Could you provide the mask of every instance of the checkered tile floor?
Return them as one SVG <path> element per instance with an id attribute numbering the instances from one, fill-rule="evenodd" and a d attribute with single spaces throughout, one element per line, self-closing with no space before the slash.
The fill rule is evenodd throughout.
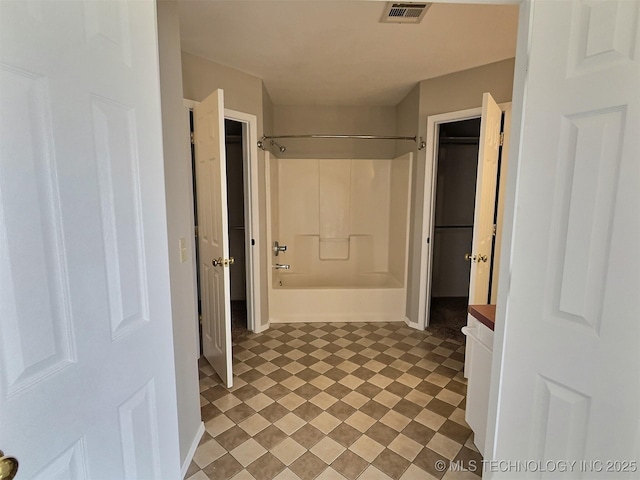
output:
<path id="1" fill-rule="evenodd" d="M 250 334 L 234 346 L 234 388 L 226 390 L 204 358 L 199 362 L 202 415 L 206 431 L 187 473 L 188 480 L 227 479 L 284 480 L 397 479 L 416 480 L 467 478 L 478 479 L 472 472 L 438 471 L 438 460 L 481 463 L 481 457 L 472 442 L 472 433 L 464 420 L 466 381 L 463 376 L 464 346 L 458 340 L 411 329 L 402 323 L 313 323 L 274 325 L 263 334 Z"/>

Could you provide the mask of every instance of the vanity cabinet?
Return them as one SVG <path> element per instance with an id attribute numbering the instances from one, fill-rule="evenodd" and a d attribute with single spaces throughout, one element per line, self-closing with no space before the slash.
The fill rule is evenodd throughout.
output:
<path id="1" fill-rule="evenodd" d="M 474 443 L 482 455 L 484 455 L 485 440 L 487 420 L 493 346 L 495 315 L 495 305 L 471 305 L 469 309 L 467 326 L 462 329 L 466 337 L 464 376 L 468 378 L 467 397 L 465 419 L 474 433 Z"/>

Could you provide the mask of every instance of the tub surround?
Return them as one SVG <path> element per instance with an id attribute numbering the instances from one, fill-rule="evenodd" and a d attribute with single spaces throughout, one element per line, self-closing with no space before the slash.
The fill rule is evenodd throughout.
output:
<path id="1" fill-rule="evenodd" d="M 270 292 L 270 321 L 275 323 L 321 321 L 406 321 L 406 286 L 412 154 L 407 154 L 394 159 L 271 159 L 271 210 L 271 241 L 287 246 L 287 250 L 272 258 L 273 262 L 291 265 L 289 270 L 272 269 Z"/>

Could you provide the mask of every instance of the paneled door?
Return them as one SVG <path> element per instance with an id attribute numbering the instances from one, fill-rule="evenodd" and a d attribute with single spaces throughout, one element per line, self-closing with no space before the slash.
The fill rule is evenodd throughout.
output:
<path id="1" fill-rule="evenodd" d="M 522 460 L 581 460 L 565 478 L 638 478 L 640 434 L 640 301 L 640 151 L 640 1 L 537 1 L 522 7 L 531 29 L 526 38 L 529 57 L 521 132 L 511 257 L 502 272 L 510 271 L 510 281 L 499 290 L 505 299 L 506 325 L 496 324 L 496 339 L 503 335 L 500 371 L 494 368 L 494 404 L 499 405 L 494 437 L 490 427 L 487 440 L 489 459 Z M 493 478 L 516 478 L 511 471 L 493 474 Z"/>
<path id="2" fill-rule="evenodd" d="M 469 259 L 471 262 L 469 292 L 469 304 L 488 304 L 489 296 L 495 220 L 497 184 L 501 138 L 502 111 L 493 98 L 488 92 L 483 94 L 478 160 L 472 244 L 472 252 Z"/>
<path id="3" fill-rule="evenodd" d="M 0 1 L 0 449 L 20 460 L 19 479 L 179 479 L 180 475 L 169 281 L 155 2 L 66 2 Z"/>
<path id="4" fill-rule="evenodd" d="M 196 163 L 199 262 L 201 296 L 202 336 L 203 352 L 205 357 L 228 388 L 233 385 L 232 367 L 231 319 L 230 300 L 230 279 L 229 268 L 233 262 L 229 255 L 226 174 L 225 137 L 224 126 L 224 99 L 222 90 L 217 90 L 194 108 L 194 128 Z"/>

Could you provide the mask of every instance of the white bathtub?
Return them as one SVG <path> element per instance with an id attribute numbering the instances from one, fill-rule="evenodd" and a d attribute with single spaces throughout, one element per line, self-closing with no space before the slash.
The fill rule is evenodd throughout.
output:
<path id="1" fill-rule="evenodd" d="M 351 275 L 336 277 L 291 273 L 279 271 L 273 277 L 270 300 L 270 321 L 274 323 L 325 322 L 368 322 L 405 321 L 406 290 L 397 279 L 390 274 L 378 273 Z"/>

